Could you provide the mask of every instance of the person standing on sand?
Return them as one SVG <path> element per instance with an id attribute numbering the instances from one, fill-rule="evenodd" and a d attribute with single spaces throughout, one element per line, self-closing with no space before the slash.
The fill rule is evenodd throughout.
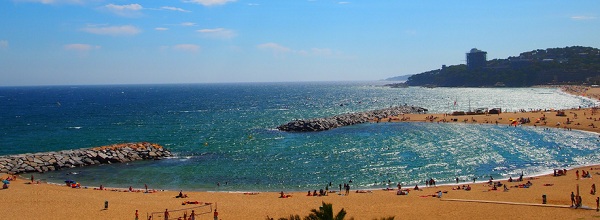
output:
<path id="1" fill-rule="evenodd" d="M 346 190 L 345 194 L 346 196 L 349 195 L 350 189 L 350 184 L 348 184 L 347 183 L 346 187 L 345 191 Z"/>
<path id="2" fill-rule="evenodd" d="M 196 220 L 195 217 L 195 212 L 193 209 L 190 216 L 190 220 Z"/>
<path id="3" fill-rule="evenodd" d="M 597 197 L 596 199 L 596 203 L 597 207 L 596 210 L 598 213 L 600 210 L 600 202 L 599 204 L 600 200 L 600 197 Z"/>
<path id="4" fill-rule="evenodd" d="M 137 209 L 135 212 L 135 220 L 139 220 L 139 216 L 138 211 Z"/>
<path id="5" fill-rule="evenodd" d="M 579 170 L 576 170 L 576 180 L 579 180 Z"/>
<path id="6" fill-rule="evenodd" d="M 591 194 L 594 195 L 596 194 L 596 188 L 595 184 L 592 184 L 591 189 Z"/>
<path id="7" fill-rule="evenodd" d="M 571 194 L 571 206 L 572 208 L 575 204 L 575 195 L 573 191 Z"/>
<path id="8" fill-rule="evenodd" d="M 218 220 L 218 213 L 216 208 L 215 207 L 214 216 L 214 220 Z"/>
<path id="9" fill-rule="evenodd" d="M 165 209 L 164 216 L 164 220 L 168 220 L 169 218 L 169 214 L 168 209 Z"/>

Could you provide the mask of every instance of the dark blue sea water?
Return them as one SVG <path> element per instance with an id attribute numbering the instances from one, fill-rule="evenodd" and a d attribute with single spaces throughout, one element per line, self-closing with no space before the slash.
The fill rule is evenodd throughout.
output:
<path id="1" fill-rule="evenodd" d="M 413 185 L 428 178 L 434 178 L 441 182 L 452 182 L 457 177 L 468 181 L 477 176 L 481 181 L 492 175 L 496 178 L 515 176 L 523 172 L 527 175 L 544 173 L 556 167 L 572 167 L 600 162 L 597 152 L 600 146 L 597 134 L 578 131 L 524 127 L 514 128 L 492 125 L 418 123 L 394 123 L 364 124 L 315 133 L 288 133 L 277 131 L 275 127 L 294 119 L 324 117 L 342 113 L 370 110 L 404 104 L 424 107 L 436 113 L 480 107 L 500 107 L 509 111 L 538 109 L 586 107 L 597 104 L 591 100 L 562 93 L 556 89 L 540 88 L 430 88 L 415 87 L 400 89 L 381 87 L 379 82 L 322 82 L 318 83 L 261 83 L 227 84 L 78 86 L 24 87 L 0 87 L 0 155 L 93 147 L 116 143 L 145 141 L 159 143 L 174 152 L 176 157 L 158 161 L 148 161 L 70 169 L 42 174 L 40 178 L 57 182 L 69 178 L 90 186 L 141 187 L 145 184 L 158 189 L 214 190 L 221 191 L 275 191 L 286 190 L 303 191 L 323 188 L 329 182 L 336 184 L 353 180 L 354 188 L 383 188 L 382 181 L 400 182 L 405 185 Z"/>

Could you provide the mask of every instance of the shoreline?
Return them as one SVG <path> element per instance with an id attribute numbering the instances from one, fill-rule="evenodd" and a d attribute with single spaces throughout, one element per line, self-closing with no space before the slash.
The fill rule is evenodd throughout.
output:
<path id="1" fill-rule="evenodd" d="M 196 207 L 185 203 L 189 201 L 203 203 L 210 203 L 211 212 L 196 219 L 212 219 L 213 209 L 218 209 L 220 219 L 264 219 L 268 216 L 275 219 L 293 214 L 305 216 L 324 202 L 333 204 L 334 214 L 343 208 L 348 212 L 347 217 L 358 219 L 379 219 L 384 217 L 393 216 L 397 219 L 567 219 L 591 219 L 600 217 L 600 213 L 593 210 L 568 208 L 571 202 L 569 194 L 579 188 L 584 206 L 596 209 L 595 200 L 600 194 L 590 195 L 590 186 L 594 184 L 600 186 L 600 161 L 591 161 L 595 164 L 569 167 L 566 176 L 553 176 L 551 172 L 547 174 L 525 175 L 522 182 L 509 182 L 505 179 L 494 179 L 494 182 L 501 182 L 507 186 L 509 190 L 492 190 L 485 180 L 443 184 L 432 187 L 425 187 L 420 183 L 420 190 L 413 190 L 413 186 L 402 186 L 411 190 L 408 195 L 396 195 L 396 190 L 386 191 L 381 188 L 365 189 L 366 193 L 356 193 L 354 188 L 350 190 L 350 194 L 346 196 L 333 193 L 327 196 L 306 196 L 306 192 L 283 192 L 292 197 L 280 198 L 279 192 L 258 192 L 254 194 L 247 194 L 243 191 L 184 191 L 188 198 L 175 198 L 177 191 L 167 190 L 154 193 L 133 192 L 124 192 L 125 188 L 108 187 L 115 190 L 93 190 L 93 187 L 74 189 L 62 184 L 30 184 L 28 179 L 20 178 L 12 182 L 9 188 L 0 192 L 6 199 L 0 201 L 0 211 L 6 219 L 38 219 L 42 216 L 47 219 L 134 219 L 134 213 L 139 210 L 141 219 L 146 219 L 146 214 Z M 510 116 L 529 117 L 540 117 L 545 112 L 521 112 L 519 113 L 503 113 L 499 115 L 463 116 L 449 116 L 442 114 L 426 114 L 404 115 L 414 120 L 396 122 L 409 122 L 439 123 L 424 118 L 435 115 L 431 118 L 460 117 L 467 122 L 460 120 L 451 123 L 482 124 L 487 120 L 490 125 L 497 120 L 501 125 L 511 125 Z M 545 111 L 547 124 L 539 127 L 554 129 L 573 129 L 600 134 L 600 127 L 593 128 L 586 126 L 586 122 L 591 122 L 585 112 L 592 109 L 565 110 L 568 116 L 581 126 L 555 126 L 556 122 L 564 123 L 566 118 Z M 575 172 L 589 171 L 593 178 L 575 178 Z M 466 184 L 473 188 L 469 191 L 451 189 Z M 528 188 L 519 186 L 529 180 L 534 184 Z M 177 218 L 184 213 L 172 211 L 172 217 Z M 443 191 L 442 198 L 434 197 L 438 191 Z M 520 126 L 535 126 L 534 122 Z M 574 119 L 572 112 L 581 116 Z M 547 200 L 547 204 L 543 204 L 543 195 Z M 6 178 L 7 174 L 0 174 L 1 178 Z M 396 189 L 396 185 L 390 185 L 391 189 Z"/>
<path id="2" fill-rule="evenodd" d="M 493 126 L 493 122 L 498 121 L 498 125 L 510 125 L 511 121 L 507 120 L 506 115 L 513 116 L 517 115 L 517 116 L 529 114 L 530 115 L 543 114 L 547 117 L 548 125 L 540 125 L 540 127 L 552 129 L 566 129 L 563 127 L 557 127 L 549 126 L 553 122 L 565 118 L 562 118 L 553 114 L 556 110 L 550 111 L 541 111 L 519 112 L 507 112 L 496 115 L 469 115 L 453 116 L 441 113 L 431 114 L 406 114 L 403 116 L 409 119 L 405 120 L 392 119 L 390 123 L 400 123 L 405 122 L 412 123 L 416 122 L 421 123 L 441 123 L 439 119 L 458 118 L 456 122 L 445 121 L 444 123 L 455 123 L 488 125 Z M 259 189 L 243 190 L 239 190 L 237 189 L 232 191 L 211 189 L 207 188 L 208 189 L 183 189 L 187 191 L 208 192 L 245 192 L 249 191 L 256 192 L 277 192 L 277 190 L 263 190 Z M 591 132 L 595 134 L 600 134 L 600 128 L 595 129 L 578 127 L 574 129 L 584 132 Z M 553 172 L 551 168 L 546 170 L 541 170 L 538 172 L 528 174 L 528 176 L 542 176 Z M 599 164 L 581 164 L 579 165 L 570 165 L 563 168 L 571 169 L 575 169 L 579 167 L 592 166 Z M 376 190 L 381 188 L 376 186 L 384 186 L 384 184 L 378 184 L 373 187 L 363 187 L 357 189 L 366 190 Z M 579 113 L 591 110 L 588 108 L 583 108 L 581 109 L 570 109 L 574 113 Z M 109 185 L 105 187 L 122 190 L 127 188 L 118 186 L 114 187 Z M 160 189 L 160 190 L 173 191 L 180 190 L 179 188 Z M 533 123 L 526 124 L 520 124 L 517 126 L 529 126 L 536 125 Z M 438 120 L 427 120 L 425 117 L 439 118 Z M 58 185 L 64 185 L 59 182 L 46 181 Z M 292 189 L 287 190 L 295 190 L 292 192 L 303 192 L 302 188 L 297 190 Z M 423 183 L 418 180 L 412 180 L 404 182 L 420 182 L 419 184 Z M 569 93 L 562 89 L 560 90 L 566 93 L 576 96 L 576 94 Z M 599 87 L 595 93 L 600 94 L 600 89 Z M 443 184 L 452 184 L 453 180 L 445 183 Z M 503 120 L 493 120 L 499 117 Z M 88 186 L 86 186 L 92 188 L 97 186 Z M 386 119 L 382 119 L 382 121 L 387 121 Z M 21 178 L 26 178 L 26 176 L 22 176 Z M 171 159 L 178 157 L 166 158 Z M 476 119 L 473 121 L 468 119 Z M 486 123 L 482 122 L 482 118 Z M 367 122 L 370 123 L 377 123 L 375 122 Z M 29 175 L 29 173 L 23 175 Z M 333 188 L 336 188 L 334 184 Z"/>
<path id="3" fill-rule="evenodd" d="M 22 218 L 27 219 L 35 219 L 40 216 L 45 216 L 49 219 L 80 218 L 89 219 L 122 219 L 133 218 L 134 210 L 139 210 L 143 219 L 146 214 L 167 210 L 175 210 L 196 207 L 182 204 L 191 201 L 211 204 L 211 208 L 218 208 L 221 219 L 263 219 L 267 216 L 275 218 L 284 217 L 294 214 L 305 216 L 313 209 L 318 207 L 324 202 L 333 204 L 334 213 L 343 208 L 348 212 L 348 216 L 357 219 L 371 219 L 394 216 L 398 219 L 432 218 L 459 219 L 517 219 L 586 219 L 600 217 L 600 213 L 585 208 L 595 209 L 594 199 L 599 195 L 589 195 L 590 184 L 600 184 L 600 165 L 569 169 L 566 176 L 555 177 L 551 174 L 539 176 L 524 176 L 523 182 L 509 182 L 505 180 L 493 180 L 506 184 L 509 190 L 504 192 L 500 186 L 497 190 L 492 190 L 490 185 L 482 181 L 439 185 L 432 187 L 421 187 L 415 191 L 412 186 L 404 186 L 410 190 L 408 195 L 396 195 L 396 190 L 387 191 L 382 189 L 367 190 L 363 193 L 358 193 L 353 188 L 347 196 L 331 193 L 327 196 L 306 196 L 306 192 L 284 192 L 289 198 L 281 199 L 278 192 L 260 192 L 253 194 L 242 192 L 207 192 L 183 191 L 187 198 L 175 198 L 177 191 L 160 191 L 155 193 L 129 192 L 107 190 L 77 189 L 59 185 L 47 184 L 30 184 L 28 179 L 19 179 L 11 183 L 10 189 L 0 191 L 8 198 L 0 202 L 0 209 L 8 219 Z M 584 207 L 580 209 L 570 208 L 569 193 L 575 190 L 579 185 Z M 592 174 L 592 178 L 580 178 L 576 180 L 574 173 L 587 169 Z M 64 200 L 77 201 L 77 207 L 65 205 Z M 464 185 L 472 187 L 470 191 L 452 189 Z M 524 188 L 519 186 L 529 181 L 534 184 L 528 188 Z M 541 195 L 547 195 L 548 200 L 547 204 L 543 204 Z M 104 201 L 109 201 L 109 209 L 102 209 Z M 434 197 L 439 191 L 443 191 L 442 199 Z M 496 213 L 513 213 L 509 216 L 489 214 Z M 184 213 L 178 212 L 171 212 L 177 217 Z M 207 215 L 199 219 L 208 219 Z"/>

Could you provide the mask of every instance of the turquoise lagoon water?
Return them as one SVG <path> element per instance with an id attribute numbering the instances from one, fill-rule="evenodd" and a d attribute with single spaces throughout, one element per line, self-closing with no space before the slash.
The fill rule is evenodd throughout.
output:
<path id="1" fill-rule="evenodd" d="M 145 141 L 159 143 L 169 149 L 177 156 L 159 161 L 147 161 L 69 169 L 41 174 L 40 178 L 57 182 L 67 179 L 73 179 L 89 186 L 140 187 L 147 183 L 151 188 L 220 191 L 303 191 L 323 188 L 329 181 L 335 185 L 352 180 L 354 188 L 381 188 L 388 180 L 406 185 L 421 183 L 426 179 L 434 178 L 443 183 L 452 183 L 456 177 L 469 182 L 475 177 L 479 179 L 517 177 L 521 172 L 532 175 L 548 172 L 553 168 L 566 168 L 598 163 L 599 135 L 590 132 L 484 124 L 390 123 L 364 124 L 315 133 L 289 133 L 277 131 L 274 127 L 295 119 L 324 117 L 342 113 L 371 110 L 396 105 L 413 105 L 427 108 L 434 114 L 479 107 L 500 107 L 508 111 L 586 107 L 597 105 L 594 101 L 547 88 L 430 88 L 413 87 L 401 89 L 381 87 L 379 82 L 328 82 L 324 83 L 277 83 L 88 86 L 22 87 L 0 87 L 0 155 L 82 148 L 125 142 Z M 511 117 L 509 112 L 499 117 Z"/>

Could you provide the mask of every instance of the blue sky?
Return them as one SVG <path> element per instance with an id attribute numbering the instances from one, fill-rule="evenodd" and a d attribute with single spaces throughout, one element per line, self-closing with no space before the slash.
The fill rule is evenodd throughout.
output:
<path id="1" fill-rule="evenodd" d="M 529 0 L 482 1 L 478 0 L 445 1 L 287 0 L 177 0 L 168 1 L 122 0 L 0 0 L 0 86 L 41 85 L 184 83 L 376 80 L 396 76 L 417 73 L 465 62 L 465 53 L 474 47 L 488 52 L 488 59 L 503 58 L 531 50 L 570 46 L 600 47 L 600 0 L 577 1 Z"/>

